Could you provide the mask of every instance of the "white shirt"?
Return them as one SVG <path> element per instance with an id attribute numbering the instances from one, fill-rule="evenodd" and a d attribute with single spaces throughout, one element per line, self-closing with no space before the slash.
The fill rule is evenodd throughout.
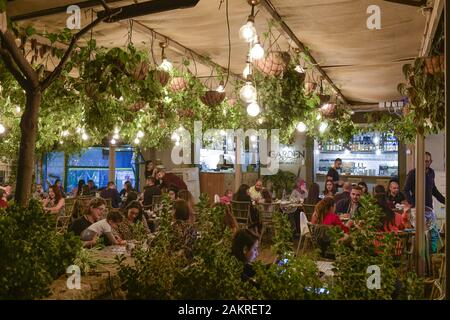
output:
<path id="1" fill-rule="evenodd" d="M 99 221 L 94 223 L 87 228 L 90 230 L 96 232 L 98 236 L 100 236 L 106 233 L 111 233 L 112 231 L 111 225 L 108 223 L 106 219 L 103 219 Z"/>

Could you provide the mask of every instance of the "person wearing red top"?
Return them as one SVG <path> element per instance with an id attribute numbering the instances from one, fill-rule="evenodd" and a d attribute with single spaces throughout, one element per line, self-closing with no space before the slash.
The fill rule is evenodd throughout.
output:
<path id="1" fill-rule="evenodd" d="M 312 218 L 312 223 L 315 224 L 331 225 L 335 226 L 339 226 L 345 233 L 349 233 L 349 228 L 351 224 L 350 221 L 347 225 L 343 224 L 339 217 L 335 212 L 336 208 L 335 202 L 332 197 L 326 197 L 318 203 L 315 208 L 315 211 Z"/>
<path id="2" fill-rule="evenodd" d="M 6 196 L 5 196 L 6 194 L 3 189 L 0 189 L 0 208 L 7 208 L 8 206 L 8 202 L 6 200 Z"/>

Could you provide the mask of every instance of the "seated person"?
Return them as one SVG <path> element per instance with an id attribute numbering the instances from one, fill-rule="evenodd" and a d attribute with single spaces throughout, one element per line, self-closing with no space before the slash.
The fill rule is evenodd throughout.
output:
<path id="1" fill-rule="evenodd" d="M 131 182 L 127 180 L 124 184 L 124 188 L 121 190 L 119 194 L 122 199 L 122 201 L 126 201 L 126 197 L 127 198 L 129 193 L 134 192 L 136 192 L 135 191 L 132 186 Z"/>
<path id="2" fill-rule="evenodd" d="M 379 229 L 385 232 L 396 232 L 400 230 L 404 229 L 404 227 L 402 219 L 402 215 L 394 212 L 391 209 L 386 195 L 379 193 L 375 197 L 379 206 L 380 206 L 384 214 L 380 223 L 380 227 Z"/>
<path id="3" fill-rule="evenodd" d="M 407 203 L 405 195 L 400 191 L 399 184 L 396 180 L 391 180 L 389 183 L 388 187 L 387 196 L 388 204 L 391 209 L 395 208 L 397 204 L 404 205 L 408 204 Z"/>
<path id="4" fill-rule="evenodd" d="M 91 225 L 81 233 L 80 238 L 83 242 L 83 246 L 89 247 L 95 245 L 96 241 L 99 236 L 104 236 L 110 245 L 125 245 L 126 241 L 123 240 L 119 237 L 115 237 L 112 232 L 112 229 L 117 229 L 119 224 L 123 219 L 122 215 L 118 212 L 109 212 L 106 219 L 103 219 L 94 223 Z"/>
<path id="5" fill-rule="evenodd" d="M 119 192 L 117 191 L 115 183 L 111 181 L 107 183 L 107 188 L 101 191 L 100 196 L 101 198 L 106 199 L 111 199 L 111 207 L 114 208 L 119 208 L 120 202 L 121 202 L 121 198 Z"/>
<path id="6" fill-rule="evenodd" d="M 146 178 L 146 185 L 144 188 L 143 201 L 143 205 L 147 207 L 153 205 L 153 196 L 161 195 L 161 190 L 156 184 L 156 180 L 157 179 L 152 176 L 150 176 Z"/>
<path id="7" fill-rule="evenodd" d="M 168 192 L 167 193 L 171 201 L 173 201 L 177 200 L 178 196 L 178 192 L 179 192 L 178 188 L 174 187 L 176 186 L 172 186 L 168 188 Z"/>
<path id="8" fill-rule="evenodd" d="M 384 186 L 382 185 L 376 185 L 373 190 L 373 195 L 376 196 L 378 194 L 386 194 L 386 190 Z"/>
<path id="9" fill-rule="evenodd" d="M 261 193 L 263 188 L 263 184 L 262 180 L 258 179 L 255 184 L 255 185 L 249 188 L 248 193 L 252 201 L 258 202 L 262 199 L 262 195 Z"/>
<path id="10" fill-rule="evenodd" d="M 250 219 L 251 229 L 261 230 L 262 226 L 260 222 L 259 213 L 256 207 L 252 205 L 251 204 L 252 200 L 249 194 L 249 189 L 250 189 L 249 185 L 245 184 L 242 184 L 237 191 L 233 196 L 233 201 L 244 202 L 248 202 L 250 205 Z M 241 209 L 244 208 L 245 204 L 239 204 L 240 207 L 241 205 Z"/>
<path id="11" fill-rule="evenodd" d="M 133 234 L 133 230 L 132 226 L 138 223 L 142 223 L 147 234 L 151 232 L 150 231 L 141 205 L 137 200 L 134 200 L 126 207 L 124 212 L 125 218 L 118 226 L 117 231 L 121 239 L 128 240 L 135 240 L 135 234 Z"/>
<path id="12" fill-rule="evenodd" d="M 174 221 L 172 224 L 173 229 L 176 235 L 171 245 L 173 250 L 183 250 L 186 257 L 188 258 L 192 258 L 192 254 L 193 246 L 195 240 L 197 236 L 197 233 L 193 224 L 188 221 L 193 221 L 192 214 L 186 201 L 181 199 L 174 200 Z"/>
<path id="13" fill-rule="evenodd" d="M 32 195 L 32 198 L 36 200 L 42 201 L 44 199 L 48 197 L 48 194 L 45 193 L 43 189 L 42 184 L 36 184 L 35 187 L 35 189 Z"/>
<path id="14" fill-rule="evenodd" d="M 320 195 L 320 188 L 318 184 L 316 183 L 312 183 L 310 186 L 308 196 L 305 201 L 306 204 L 311 205 L 315 205 L 321 200 Z M 334 188 L 334 183 L 333 186 Z"/>
<path id="15" fill-rule="evenodd" d="M 8 202 L 6 200 L 6 194 L 4 190 L 2 189 L 0 189 L 0 208 L 7 208 L 8 206 Z"/>
<path id="16" fill-rule="evenodd" d="M 334 198 L 336 203 L 338 203 L 340 200 L 347 199 L 347 200 L 351 198 L 350 193 L 351 195 L 352 185 L 350 182 L 344 182 L 342 187 L 343 189 L 344 190 L 340 193 L 335 194 Z"/>
<path id="17" fill-rule="evenodd" d="M 89 203 L 87 207 L 83 216 L 79 218 L 72 222 L 68 228 L 68 231 L 73 232 L 75 235 L 80 236 L 82 232 L 94 223 L 102 219 L 103 215 L 106 209 L 106 203 L 104 199 L 100 198 L 93 198 Z"/>
<path id="18" fill-rule="evenodd" d="M 336 212 L 339 214 L 348 214 L 352 219 L 355 215 L 359 214 L 360 202 L 359 202 L 361 197 L 362 191 L 361 187 L 357 186 L 355 186 L 351 189 L 350 198 L 351 199 L 345 199 L 341 200 L 336 203 Z"/>
<path id="19" fill-rule="evenodd" d="M 130 191 L 127 195 L 122 202 L 121 207 L 121 209 L 125 209 L 128 205 L 130 203 L 133 201 L 138 200 L 138 196 L 137 192 L 133 191 Z"/>
<path id="20" fill-rule="evenodd" d="M 316 224 L 328 225 L 339 226 L 345 234 L 349 233 L 349 228 L 352 224 L 351 220 L 347 224 L 343 224 L 339 217 L 336 213 L 336 207 L 334 199 L 330 197 L 326 197 L 317 204 L 312 218 L 311 223 Z"/>
<path id="21" fill-rule="evenodd" d="M 362 195 L 367 195 L 368 193 L 368 188 L 367 184 L 364 181 L 360 181 L 358 184 L 359 188 L 360 186 L 362 190 Z"/>
<path id="22" fill-rule="evenodd" d="M 305 181 L 303 179 L 299 179 L 297 182 L 296 187 L 292 192 L 290 196 L 290 201 L 293 202 L 299 203 L 300 202 L 304 202 L 304 201 L 308 196 L 308 190 L 307 190 Z"/>
<path id="23" fill-rule="evenodd" d="M 176 175 L 172 173 L 166 172 L 164 168 L 160 168 L 157 173 L 156 176 L 157 179 L 160 180 L 161 188 L 168 188 L 172 186 L 174 186 L 179 190 L 186 190 L 188 189 L 186 183 L 181 178 Z"/>
<path id="24" fill-rule="evenodd" d="M 243 270 L 241 276 L 242 281 L 248 281 L 253 284 L 256 284 L 256 282 L 253 278 L 256 273 L 253 268 L 251 264 L 255 261 L 259 253 L 259 245 L 258 236 L 251 231 L 247 229 L 240 229 L 235 235 L 233 239 L 232 246 L 232 253 L 239 261 L 243 263 Z"/>
<path id="25" fill-rule="evenodd" d="M 220 198 L 220 203 L 226 204 L 230 204 L 233 197 L 233 193 L 232 190 L 228 189 L 227 189 L 225 193 L 225 195 Z"/>
<path id="26" fill-rule="evenodd" d="M 64 215 L 64 212 L 65 200 L 62 196 L 58 187 L 54 186 L 53 186 L 49 188 L 49 196 L 48 198 L 43 200 L 43 204 L 44 210 L 47 213 L 55 214 L 60 215 Z"/>
<path id="27" fill-rule="evenodd" d="M 331 180 L 327 180 L 325 183 L 325 189 L 323 192 L 323 197 L 334 197 L 336 194 L 336 189 L 335 185 Z M 344 188 L 344 192 L 346 192 L 345 190 Z"/>

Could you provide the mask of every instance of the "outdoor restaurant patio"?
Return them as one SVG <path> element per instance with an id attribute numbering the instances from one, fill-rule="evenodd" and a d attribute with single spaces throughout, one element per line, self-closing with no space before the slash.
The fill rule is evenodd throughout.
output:
<path id="1" fill-rule="evenodd" d="M 0 1 L 0 300 L 373 300 L 443 300 L 449 298 L 447 279 L 447 179 L 448 41 L 448 2 L 441 0 L 408 1 L 192 0 L 90 0 Z"/>

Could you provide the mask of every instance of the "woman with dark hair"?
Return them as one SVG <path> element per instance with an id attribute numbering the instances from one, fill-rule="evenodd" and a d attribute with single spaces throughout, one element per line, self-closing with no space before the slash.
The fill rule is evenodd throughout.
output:
<path id="1" fill-rule="evenodd" d="M 392 231 L 396 232 L 404 228 L 402 220 L 402 215 L 394 212 L 389 206 L 388 198 L 385 194 L 379 193 L 374 196 L 378 204 L 381 208 L 384 214 L 380 221 L 380 225 L 379 229 L 388 232 Z"/>
<path id="2" fill-rule="evenodd" d="M 106 201 L 101 198 L 93 198 L 88 204 L 84 212 L 84 215 L 78 219 L 72 222 L 72 223 L 67 230 L 74 233 L 75 235 L 80 236 L 81 232 L 88 228 L 92 224 L 102 219 L 104 213 L 106 209 Z M 86 244 L 88 245 L 95 244 L 95 240 L 94 242 Z"/>
<path id="3" fill-rule="evenodd" d="M 242 281 L 250 281 L 254 283 L 256 282 L 253 278 L 256 274 L 251 264 L 255 261 L 259 253 L 258 251 L 259 245 L 258 236 L 251 231 L 247 229 L 243 229 L 238 231 L 235 235 L 233 239 L 232 246 L 232 253 L 238 260 L 244 264 L 243 272 L 241 273 L 241 277 Z"/>
<path id="4" fill-rule="evenodd" d="M 311 222 L 314 224 L 331 225 L 335 226 L 339 226 L 345 233 L 349 233 L 349 227 L 353 224 L 349 221 L 346 226 L 342 222 L 339 217 L 336 213 L 336 208 L 334 199 L 331 197 L 326 197 L 317 204 Z"/>
<path id="5" fill-rule="evenodd" d="M 319 196 L 320 192 L 320 188 L 318 184 L 317 183 L 313 183 L 310 185 L 308 197 L 306 198 L 305 203 L 311 205 L 315 205 L 321 200 Z"/>
<path id="6" fill-rule="evenodd" d="M 368 193 L 368 188 L 367 184 L 363 181 L 360 181 L 358 184 L 359 188 L 360 186 L 362 190 L 362 196 L 367 195 Z"/>
<path id="7" fill-rule="evenodd" d="M 63 198 L 67 198 L 66 197 L 63 186 L 62 187 L 62 183 L 60 179 L 56 179 L 54 185 L 59 189 L 61 194 Z"/>
<path id="8" fill-rule="evenodd" d="M 49 196 L 48 198 L 43 200 L 43 206 L 46 213 L 50 213 L 55 214 L 64 215 L 64 211 L 65 201 L 60 192 L 59 188 L 57 188 L 55 184 L 54 186 L 49 187 Z"/>
<path id="9" fill-rule="evenodd" d="M 175 235 L 174 240 L 172 243 L 172 250 L 183 250 L 186 257 L 191 259 L 192 257 L 193 244 L 196 238 L 197 234 L 196 230 L 193 224 L 189 222 L 190 218 L 190 210 L 188 205 L 186 201 L 181 199 L 174 200 L 174 221 L 172 225 Z"/>
<path id="10" fill-rule="evenodd" d="M 124 211 L 124 218 L 122 222 L 118 226 L 117 230 L 121 238 L 125 240 L 135 240 L 136 236 L 133 231 L 133 225 L 138 223 L 142 223 L 146 232 L 146 233 L 150 233 L 149 227 L 145 218 L 143 209 L 141 205 L 138 200 L 132 200 L 127 206 Z"/>
<path id="11" fill-rule="evenodd" d="M 174 186 L 170 186 L 167 190 L 167 193 L 171 201 L 174 201 L 178 199 L 178 195 L 179 189 Z"/>
<path id="12" fill-rule="evenodd" d="M 129 193 L 134 191 L 134 190 L 130 181 L 127 180 L 124 184 L 124 188 L 120 191 L 120 195 L 122 199 L 122 201 L 126 201 L 126 199 Z"/>
<path id="13" fill-rule="evenodd" d="M 233 196 L 233 199 L 234 201 L 251 202 L 251 198 L 249 194 L 249 192 L 250 186 L 246 184 L 242 184 L 237 191 Z"/>
<path id="14" fill-rule="evenodd" d="M 373 194 L 375 196 L 379 194 L 383 194 L 386 195 L 386 190 L 384 186 L 382 185 L 377 185 L 374 187 Z"/>
<path id="15" fill-rule="evenodd" d="M 325 189 L 323 192 L 324 197 L 334 197 L 336 193 L 336 186 L 334 182 L 330 180 L 327 180 L 325 183 Z"/>
<path id="16" fill-rule="evenodd" d="M 81 179 L 78 182 L 78 183 L 75 196 L 77 197 L 80 196 L 85 195 L 83 194 L 84 190 L 84 186 L 86 186 L 85 180 Z"/>
<path id="17" fill-rule="evenodd" d="M 194 211 L 195 206 L 194 199 L 190 191 L 186 190 L 183 189 L 178 192 L 178 198 L 186 201 L 188 205 L 190 212 L 189 221 L 190 223 L 194 223 L 195 217 L 195 209 Z"/>
<path id="18" fill-rule="evenodd" d="M 261 223 L 259 217 L 259 213 L 255 206 L 252 205 L 252 200 L 249 194 L 249 189 L 250 189 L 249 185 L 245 184 L 242 184 L 239 188 L 237 192 L 233 195 L 233 201 L 245 202 L 249 202 L 250 204 L 250 220 L 251 224 L 250 228 L 255 228 L 258 233 L 260 229 L 261 231 Z"/>
<path id="19" fill-rule="evenodd" d="M 156 171 L 157 171 L 155 167 L 154 162 L 151 160 L 149 160 L 145 162 L 145 177 L 146 179 L 150 177 L 156 177 Z"/>
<path id="20" fill-rule="evenodd" d="M 123 201 L 121 205 L 121 209 L 125 209 L 131 202 L 136 200 L 138 199 L 138 195 L 137 192 L 133 191 L 130 191 L 127 195 L 124 201 Z"/>

